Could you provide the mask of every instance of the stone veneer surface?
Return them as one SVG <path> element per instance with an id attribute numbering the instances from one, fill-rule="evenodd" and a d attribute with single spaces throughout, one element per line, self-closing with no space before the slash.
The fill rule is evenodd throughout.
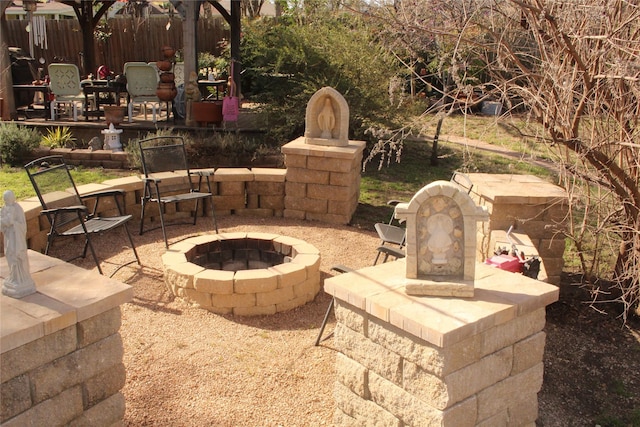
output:
<path id="1" fill-rule="evenodd" d="M 33 251 L 29 251 L 30 270 L 38 291 L 21 299 L 15 299 L 2 295 L 0 299 L 1 332 L 0 347 L 2 362 L 0 366 L 0 423 L 4 426 L 84 425 L 99 426 L 110 426 L 122 421 L 125 408 L 124 397 L 120 391 L 125 382 L 122 341 L 119 332 L 121 322 L 120 305 L 133 299 L 133 291 L 130 286 L 109 278 Z M 0 281 L 8 272 L 6 257 L 0 257 Z"/>
<path id="2" fill-rule="evenodd" d="M 409 296 L 404 292 L 405 272 L 404 259 L 336 276 L 325 281 L 325 290 L 336 298 L 336 319 L 335 344 L 339 353 L 336 360 L 335 425 L 385 425 L 401 427 L 407 426 L 434 425 L 458 427 L 498 425 L 533 426 L 537 416 L 537 394 L 542 384 L 543 368 L 545 306 L 558 299 L 558 287 L 481 264 L 476 265 L 475 294 L 473 298 L 428 297 Z"/>

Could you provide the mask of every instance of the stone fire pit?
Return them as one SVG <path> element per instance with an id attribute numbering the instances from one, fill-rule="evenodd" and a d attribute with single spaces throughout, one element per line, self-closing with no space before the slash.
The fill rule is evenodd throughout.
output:
<path id="1" fill-rule="evenodd" d="M 274 234 L 260 233 L 225 233 L 193 237 L 172 245 L 162 257 L 165 282 L 169 289 L 175 296 L 186 299 L 200 307 L 216 313 L 247 316 L 273 314 L 300 306 L 314 299 L 320 289 L 320 254 L 318 249 L 302 240 Z"/>

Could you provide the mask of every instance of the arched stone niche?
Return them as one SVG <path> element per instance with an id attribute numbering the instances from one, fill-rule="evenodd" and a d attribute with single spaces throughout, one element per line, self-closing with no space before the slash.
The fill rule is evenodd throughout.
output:
<path id="1" fill-rule="evenodd" d="M 415 194 L 410 202 L 397 205 L 395 212 L 396 217 L 406 221 L 406 265 L 407 293 L 418 295 L 431 295 L 473 297 L 476 256 L 476 236 L 477 222 L 486 220 L 488 216 L 485 208 L 476 206 L 465 190 L 453 183 L 446 181 L 436 181 L 424 187 Z"/>
<path id="2" fill-rule="evenodd" d="M 323 87 L 316 92 L 310 99 L 307 105 L 305 120 L 305 140 L 306 144 L 332 146 L 347 146 L 349 143 L 348 138 L 349 108 L 347 103 L 343 96 L 337 91 L 330 87 Z"/>

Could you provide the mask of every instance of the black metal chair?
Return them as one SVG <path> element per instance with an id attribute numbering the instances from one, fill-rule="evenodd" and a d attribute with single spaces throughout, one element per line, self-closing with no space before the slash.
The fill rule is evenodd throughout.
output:
<path id="1" fill-rule="evenodd" d="M 90 236 L 97 233 L 103 233 L 119 227 L 124 229 L 136 259 L 120 266 L 114 271 L 112 275 L 124 266 L 136 262 L 140 265 L 140 260 L 130 233 L 126 225 L 133 215 L 125 215 L 123 211 L 124 203 L 124 191 L 115 189 L 80 195 L 71 175 L 69 166 L 65 162 L 61 155 L 41 157 L 24 166 L 43 209 L 41 213 L 46 216 L 50 225 L 47 242 L 44 253 L 48 254 L 53 244 L 54 239 L 58 237 L 84 236 L 84 246 L 82 255 L 72 258 L 86 257 L 87 249 L 90 250 L 100 274 L 104 274 L 102 270 L 93 245 Z M 101 200 L 106 204 L 110 199 L 115 205 L 118 215 L 114 216 L 98 216 L 98 210 Z M 93 205 L 90 210 L 87 205 Z"/>
<path id="2" fill-rule="evenodd" d="M 164 217 L 166 205 L 194 201 L 195 205 L 193 213 L 193 225 L 196 224 L 199 201 L 209 199 L 210 208 L 216 234 L 218 230 L 210 179 L 214 172 L 213 169 L 189 170 L 184 140 L 182 136 L 158 136 L 145 139 L 139 141 L 140 154 L 144 175 L 144 188 L 141 203 L 140 235 L 144 233 L 145 208 L 149 202 L 157 203 L 159 208 L 160 226 L 149 229 L 162 228 L 165 245 L 168 249 L 168 242 L 166 228 L 167 224 Z M 162 180 L 162 172 L 175 172 L 184 174 L 184 180 L 171 180 L 170 185 L 163 185 Z M 199 191 L 205 179 L 208 192 Z M 198 176 L 197 184 L 193 184 L 192 177 Z M 203 216 L 205 211 L 206 206 L 203 210 Z M 182 222 L 171 222 L 177 224 Z"/>

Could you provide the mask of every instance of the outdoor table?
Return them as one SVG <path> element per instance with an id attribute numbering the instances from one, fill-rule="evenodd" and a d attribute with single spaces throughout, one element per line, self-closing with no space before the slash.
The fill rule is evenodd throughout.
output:
<path id="1" fill-rule="evenodd" d="M 20 84 L 18 85 L 13 85 L 15 99 L 19 99 L 18 93 L 26 92 L 30 95 L 32 100 L 35 94 L 39 92 L 43 94 L 43 102 L 45 117 L 44 115 L 46 121 L 50 116 L 50 105 L 49 98 L 50 90 L 48 85 L 44 84 L 39 85 L 31 84 Z"/>
<path id="2" fill-rule="evenodd" d="M 90 116 L 100 117 L 104 115 L 104 111 L 100 109 L 100 105 L 106 104 L 119 106 L 121 101 L 121 96 L 127 93 L 125 83 L 106 80 L 88 80 L 82 82 L 83 91 L 85 98 L 85 120 L 89 120 Z M 93 94 L 95 99 L 95 109 L 90 110 L 89 105 L 89 95 Z M 104 93 L 104 97 L 100 95 Z"/>
<path id="3" fill-rule="evenodd" d="M 207 89 L 210 87 L 215 87 L 216 91 L 215 100 L 220 100 L 220 90 L 224 94 L 226 90 L 226 86 L 227 82 L 226 80 L 198 80 L 198 86 L 200 90 L 201 94 L 204 99 L 213 99 L 213 94 Z"/>

